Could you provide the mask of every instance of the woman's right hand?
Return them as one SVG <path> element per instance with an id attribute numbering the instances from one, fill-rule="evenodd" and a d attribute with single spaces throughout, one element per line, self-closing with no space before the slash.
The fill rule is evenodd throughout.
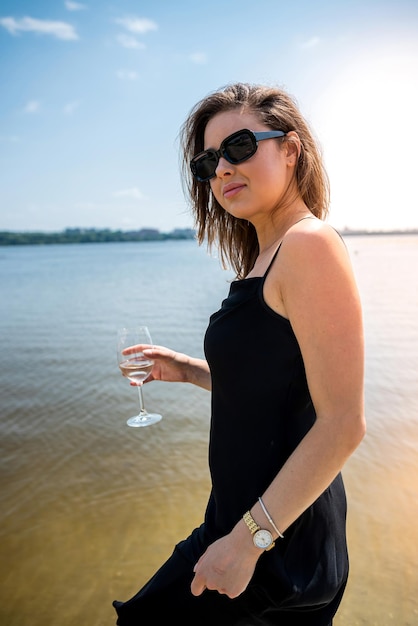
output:
<path id="1" fill-rule="evenodd" d="M 153 360 L 154 364 L 150 374 L 144 382 L 147 383 L 156 380 L 168 382 L 186 382 L 194 384 L 208 390 L 211 390 L 211 381 L 209 369 L 207 362 L 202 359 L 193 358 L 185 354 L 170 349 L 163 346 L 152 346 L 148 347 L 144 346 L 142 349 L 144 354 Z M 137 385 L 131 382 L 132 387 Z"/>

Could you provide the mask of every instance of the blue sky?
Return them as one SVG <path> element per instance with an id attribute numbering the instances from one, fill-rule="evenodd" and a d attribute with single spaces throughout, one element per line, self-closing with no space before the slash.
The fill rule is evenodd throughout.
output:
<path id="1" fill-rule="evenodd" d="M 84 227 L 134 229 L 153 226 L 163 232 L 193 225 L 181 188 L 177 137 L 181 124 L 194 103 L 214 89 L 236 80 L 281 85 L 294 95 L 320 141 L 331 180 L 332 205 L 329 221 L 336 227 L 384 229 L 418 227 L 418 203 L 416 194 L 418 129 L 418 2 L 414 0 L 301 0 L 214 0 L 205 3 L 192 0 L 51 1 L 0 0 L 0 230 L 61 230 L 68 227 Z"/>

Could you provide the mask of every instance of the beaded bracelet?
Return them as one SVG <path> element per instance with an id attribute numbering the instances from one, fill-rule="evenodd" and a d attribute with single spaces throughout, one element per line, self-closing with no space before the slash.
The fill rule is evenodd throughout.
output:
<path id="1" fill-rule="evenodd" d="M 269 522 L 280 538 L 284 539 L 284 536 L 279 530 L 275 524 L 267 510 L 261 497 L 259 497 L 258 500 L 263 511 Z"/>

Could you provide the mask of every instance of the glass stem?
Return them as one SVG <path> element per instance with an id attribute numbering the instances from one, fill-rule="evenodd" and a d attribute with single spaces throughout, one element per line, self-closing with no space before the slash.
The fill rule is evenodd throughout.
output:
<path id="1" fill-rule="evenodd" d="M 142 389 L 142 385 L 141 385 L 137 387 L 138 389 L 139 400 L 140 408 L 140 415 L 145 415 L 147 412 L 145 408 L 144 403 Z"/>

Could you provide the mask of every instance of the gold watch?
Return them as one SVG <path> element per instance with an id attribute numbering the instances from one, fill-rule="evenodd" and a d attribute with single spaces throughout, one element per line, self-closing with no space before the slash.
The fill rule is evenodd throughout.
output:
<path id="1" fill-rule="evenodd" d="M 251 533 L 253 540 L 254 545 L 258 548 L 264 550 L 269 550 L 274 547 L 275 543 L 272 535 L 270 531 L 265 529 L 261 529 L 259 525 L 256 523 L 251 514 L 249 510 L 244 514 L 243 519 Z"/>

